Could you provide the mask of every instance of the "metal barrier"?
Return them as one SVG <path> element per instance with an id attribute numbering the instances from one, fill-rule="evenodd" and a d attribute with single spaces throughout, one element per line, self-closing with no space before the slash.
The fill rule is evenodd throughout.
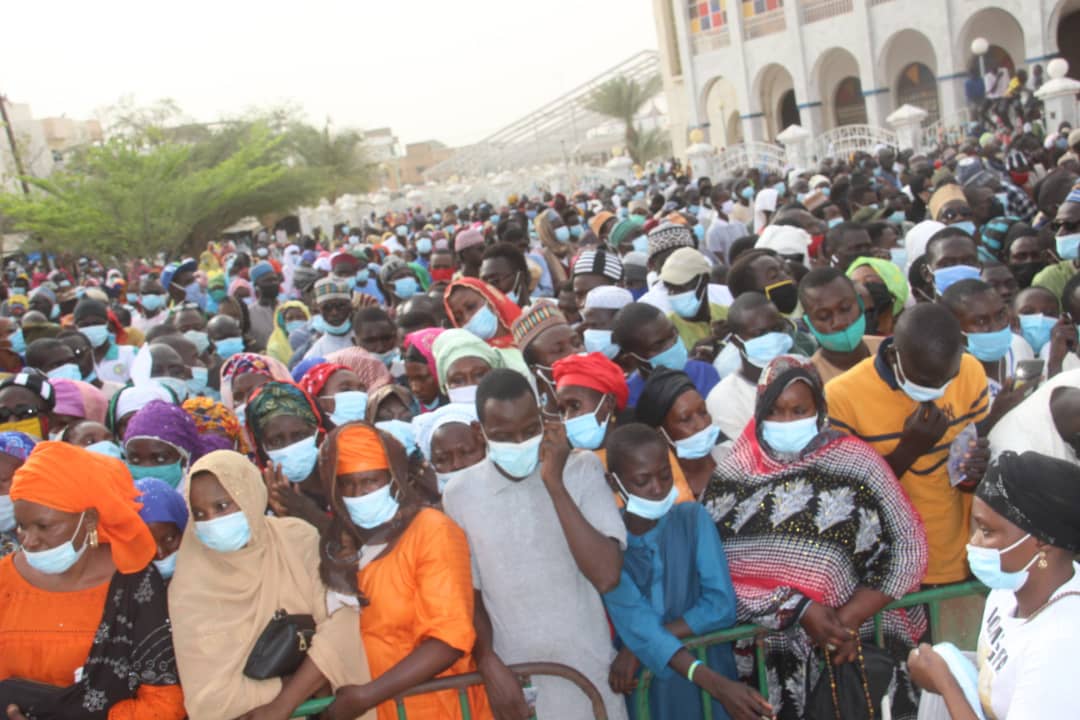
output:
<path id="1" fill-rule="evenodd" d="M 533 662 L 512 665 L 508 668 L 522 678 L 527 679 L 535 675 L 541 675 L 561 677 L 577 685 L 588 698 L 593 708 L 593 713 L 596 720 L 607 720 L 607 715 L 603 700 L 598 690 L 583 674 L 571 667 L 557 663 L 541 662 Z M 429 693 L 450 690 L 456 690 L 464 720 L 471 720 L 471 711 L 466 690 L 471 686 L 484 683 L 480 673 L 468 673 L 438 678 L 421 684 L 394 698 L 399 720 L 408 720 L 404 703 L 406 698 Z M 302 718 L 322 712 L 334 701 L 333 696 L 306 701 L 292 714 L 291 718 Z"/>
<path id="2" fill-rule="evenodd" d="M 755 665 L 758 678 L 758 689 L 764 698 L 769 698 L 769 690 L 764 649 L 764 637 L 773 631 L 754 625 L 742 625 L 685 640 L 683 645 L 694 654 L 699 661 L 706 662 L 706 649 L 713 645 L 752 638 L 755 642 Z M 884 610 L 900 609 L 920 605 L 927 605 L 929 609 L 928 619 L 931 635 L 940 620 L 940 603 L 946 600 L 986 593 L 988 589 L 976 580 L 907 594 L 889 605 Z M 653 676 L 647 668 L 643 668 L 634 696 L 638 720 L 649 720 L 651 715 L 649 707 L 649 689 Z M 702 689 L 703 717 L 707 720 L 712 720 L 712 697 Z M 874 640 L 879 646 L 883 645 L 883 633 L 880 613 L 874 616 Z"/>

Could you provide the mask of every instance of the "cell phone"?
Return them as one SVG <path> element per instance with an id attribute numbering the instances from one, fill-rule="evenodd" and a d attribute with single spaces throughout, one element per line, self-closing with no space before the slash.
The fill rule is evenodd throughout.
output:
<path id="1" fill-rule="evenodd" d="M 1045 365 L 1045 361 L 1039 357 L 1035 359 L 1025 360 L 1018 361 L 1016 369 L 1014 387 L 1017 388 L 1029 385 L 1036 385 L 1042 377 Z"/>

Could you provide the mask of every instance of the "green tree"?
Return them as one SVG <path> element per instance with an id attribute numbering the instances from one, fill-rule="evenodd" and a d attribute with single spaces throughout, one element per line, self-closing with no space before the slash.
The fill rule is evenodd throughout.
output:
<path id="1" fill-rule="evenodd" d="M 623 76 L 615 77 L 596 88 L 584 103 L 586 108 L 599 114 L 621 120 L 625 127 L 625 143 L 628 154 L 635 163 L 642 164 L 651 158 L 642 156 L 642 152 L 653 149 L 641 143 L 641 132 L 634 122 L 635 118 L 647 102 L 662 90 L 662 81 L 659 75 L 654 75 L 642 82 Z"/>
<path id="2" fill-rule="evenodd" d="M 290 146 L 296 160 L 300 165 L 316 171 L 322 177 L 323 195 L 332 205 L 341 195 L 363 192 L 372 185 L 374 165 L 365 160 L 361 133 L 350 130 L 331 133 L 328 122 L 321 131 L 308 125 L 297 124 L 292 127 L 289 133 Z"/>

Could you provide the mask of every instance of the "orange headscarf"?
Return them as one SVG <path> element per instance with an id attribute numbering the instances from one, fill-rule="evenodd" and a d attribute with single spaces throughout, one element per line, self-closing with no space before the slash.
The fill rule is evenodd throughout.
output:
<path id="1" fill-rule="evenodd" d="M 374 429 L 366 425 L 350 424 L 342 427 L 337 434 L 337 458 L 336 475 L 342 475 L 377 470 L 389 470 L 389 463 L 384 448 Z"/>
<path id="2" fill-rule="evenodd" d="M 465 287 L 479 293 L 489 304 L 499 319 L 502 325 L 509 330 L 513 323 L 522 313 L 521 308 L 500 291 L 488 284 L 476 278 L 468 277 L 462 277 L 451 282 L 444 293 L 444 304 L 447 318 L 458 327 L 449 303 L 449 299 L 456 288 Z M 493 347 L 500 348 L 514 347 L 513 336 L 509 331 L 504 334 L 495 336 L 486 342 Z"/>
<path id="3" fill-rule="evenodd" d="M 142 571 L 156 555 L 156 543 L 148 527 L 137 514 L 142 505 L 137 500 L 139 493 L 124 462 L 65 442 L 45 441 L 37 444 L 24 463 L 14 474 L 10 494 L 12 501 L 27 500 L 64 512 L 80 513 L 92 508 L 100 515 L 97 528 L 100 542 L 109 545 L 114 563 L 120 572 L 127 574 Z"/>

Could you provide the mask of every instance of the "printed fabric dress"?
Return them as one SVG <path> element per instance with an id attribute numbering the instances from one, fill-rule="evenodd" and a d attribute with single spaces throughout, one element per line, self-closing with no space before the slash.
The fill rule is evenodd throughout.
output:
<path id="1" fill-rule="evenodd" d="M 719 464 L 702 499 L 721 536 L 736 593 L 738 622 L 753 622 L 778 631 L 768 635 L 765 643 L 770 701 L 782 720 L 802 718 L 807 696 L 819 680 L 821 654 L 797 621 L 811 600 L 838 609 L 852 597 L 857 587 L 871 588 L 897 598 L 918 588 L 929 557 L 921 520 L 888 465 L 863 441 L 825 429 L 798 455 L 775 454 L 759 442 L 755 421 L 750 422 L 726 459 Z M 920 609 L 889 611 L 882 616 L 885 647 L 900 664 L 926 631 L 925 616 Z M 893 718 L 914 718 L 917 706 L 915 691 L 902 673 L 891 691 Z M 753 673 L 753 648 L 748 641 L 737 645 L 736 660 L 741 677 L 750 678 Z M 859 629 L 863 643 L 873 643 L 872 618 Z"/>

